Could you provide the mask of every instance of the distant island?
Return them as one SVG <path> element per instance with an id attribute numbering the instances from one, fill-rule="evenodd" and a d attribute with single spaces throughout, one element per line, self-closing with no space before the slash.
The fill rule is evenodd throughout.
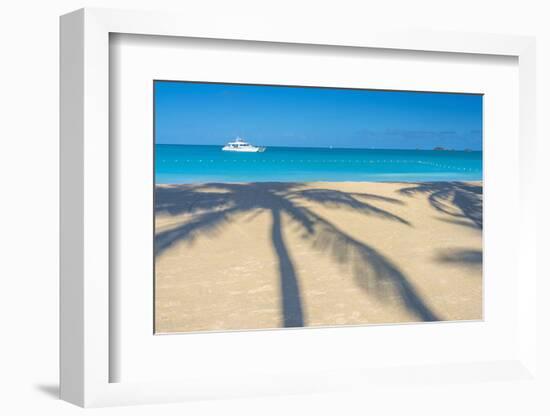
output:
<path id="1" fill-rule="evenodd" d="M 435 147 L 431 150 L 436 151 L 457 151 L 454 149 L 450 149 L 438 146 L 439 147 Z M 472 152 L 473 150 L 469 148 L 466 148 L 462 151 L 467 152 Z"/>

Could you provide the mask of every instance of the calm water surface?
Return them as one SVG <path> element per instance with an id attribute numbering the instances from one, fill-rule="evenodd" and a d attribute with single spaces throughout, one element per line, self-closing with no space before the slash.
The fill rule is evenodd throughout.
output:
<path id="1" fill-rule="evenodd" d="M 415 150 L 347 149 L 278 147 L 269 147 L 263 153 L 238 153 L 222 151 L 220 146 L 186 145 L 172 145 L 156 144 L 155 149 L 155 179 L 157 184 L 206 182 L 260 182 L 283 181 L 309 182 L 318 181 L 472 181 L 482 180 L 482 152 Z"/>

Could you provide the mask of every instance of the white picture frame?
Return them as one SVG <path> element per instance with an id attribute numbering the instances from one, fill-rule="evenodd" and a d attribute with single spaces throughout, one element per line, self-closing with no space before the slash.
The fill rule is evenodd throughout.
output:
<path id="1" fill-rule="evenodd" d="M 113 168 L 109 155 L 109 35 L 113 33 L 287 43 L 343 47 L 376 48 L 463 54 L 503 55 L 517 57 L 519 64 L 519 118 L 520 208 L 518 216 L 517 269 L 522 271 L 517 294 L 517 353 L 505 360 L 464 363 L 442 363 L 438 366 L 417 364 L 414 379 L 429 380 L 436 374 L 443 379 L 476 382 L 489 378 L 521 381 L 536 376 L 536 320 L 535 217 L 529 213 L 535 211 L 534 173 L 535 165 L 535 41 L 529 37 L 477 34 L 379 31 L 350 28 L 347 33 L 284 28 L 258 21 L 241 24 L 219 20 L 206 27 L 185 15 L 99 9 L 83 9 L 61 17 L 61 357 L 61 398 L 81 406 L 101 406 L 190 400 L 198 398 L 235 397 L 289 393 L 334 391 L 354 386 L 412 382 L 408 369 L 382 368 L 368 372 L 337 368 L 327 378 L 315 373 L 297 374 L 285 369 L 276 377 L 239 378 L 232 374 L 181 381 L 111 382 L 110 366 L 117 358 L 110 348 L 110 311 L 113 307 L 109 277 L 113 262 L 109 254 L 110 226 L 110 172 Z"/>

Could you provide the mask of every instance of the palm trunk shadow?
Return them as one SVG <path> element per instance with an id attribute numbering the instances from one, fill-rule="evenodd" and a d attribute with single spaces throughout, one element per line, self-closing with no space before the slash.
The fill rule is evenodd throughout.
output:
<path id="1" fill-rule="evenodd" d="M 299 285 L 294 267 L 283 238 L 281 227 L 281 214 L 279 209 L 272 209 L 272 216 L 273 220 L 272 227 L 272 241 L 279 265 L 281 292 L 281 298 L 283 318 L 283 327 L 304 327 L 304 320 Z"/>

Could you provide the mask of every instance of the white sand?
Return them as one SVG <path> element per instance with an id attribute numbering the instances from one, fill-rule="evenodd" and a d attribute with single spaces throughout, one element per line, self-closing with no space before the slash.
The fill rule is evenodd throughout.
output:
<path id="1" fill-rule="evenodd" d="M 270 328 L 298 325 L 306 326 L 409 322 L 432 320 L 473 320 L 482 318 L 482 283 L 481 254 L 482 248 L 480 183 L 456 184 L 447 183 L 422 185 L 393 183 L 344 183 L 205 185 L 158 186 L 156 226 L 158 254 L 156 260 L 156 332 L 173 332 Z"/>

